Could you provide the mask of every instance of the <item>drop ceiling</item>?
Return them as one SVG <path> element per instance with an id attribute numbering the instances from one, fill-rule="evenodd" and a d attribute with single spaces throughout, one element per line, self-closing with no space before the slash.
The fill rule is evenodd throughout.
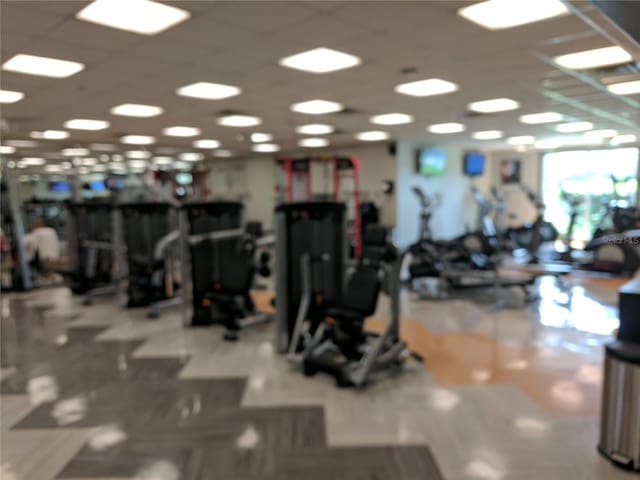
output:
<path id="1" fill-rule="evenodd" d="M 83 62 L 86 69 L 64 80 L 1 71 L 2 89 L 25 92 L 23 101 L 2 105 L 2 140 L 28 139 L 31 131 L 62 129 L 65 121 L 74 118 L 109 120 L 110 128 L 98 131 L 72 131 L 69 140 L 41 140 L 35 148 L 17 150 L 16 155 L 55 153 L 66 147 L 108 142 L 125 151 L 133 148 L 119 144 L 120 135 L 153 135 L 158 143 L 148 148 L 175 147 L 177 151 L 190 151 L 194 138 L 185 139 L 162 136 L 162 129 L 176 125 L 199 127 L 203 132 L 198 138 L 218 139 L 223 147 L 240 156 L 251 153 L 248 135 L 253 132 L 271 133 L 284 151 L 299 150 L 295 126 L 308 123 L 335 124 L 337 132 L 329 136 L 332 149 L 356 144 L 355 133 L 382 129 L 368 122 L 371 115 L 395 112 L 409 113 L 416 118 L 413 124 L 382 127 L 394 138 L 423 138 L 428 141 L 500 148 L 503 141 L 482 142 L 470 139 L 473 131 L 501 130 L 510 135 L 532 135 L 540 139 L 554 135 L 553 125 L 523 125 L 516 120 L 522 114 L 549 111 L 561 112 L 572 119 L 592 122 L 596 128 L 612 128 L 624 133 L 640 133 L 640 96 L 619 97 L 608 92 L 592 74 L 561 71 L 550 62 L 552 56 L 611 44 L 609 37 L 584 19 L 600 15 L 587 2 L 574 2 L 575 13 L 507 30 L 489 31 L 456 15 L 457 9 L 474 2 L 448 1 L 394 2 L 249 2 L 180 1 L 168 3 L 190 11 L 191 19 L 155 36 L 144 36 L 77 20 L 73 17 L 88 1 L 1 1 L 0 54 L 3 62 L 19 52 Z M 362 65 L 328 74 L 317 75 L 278 66 L 278 59 L 317 47 L 326 47 L 356 55 L 362 59 Z M 458 83 L 459 91 L 445 95 L 418 98 L 394 93 L 395 84 L 436 77 Z M 197 82 L 211 82 L 239 86 L 243 94 L 222 100 L 204 100 L 178 96 L 175 89 Z M 341 102 L 348 108 L 346 112 L 323 115 L 305 115 L 289 111 L 290 104 L 317 98 Z M 522 105 L 518 110 L 488 115 L 469 115 L 467 103 L 498 97 L 514 98 Z M 112 116 L 108 110 L 123 103 L 159 105 L 165 113 L 151 118 Z M 251 128 L 230 128 L 216 125 L 217 116 L 227 111 L 259 116 L 264 124 Z M 466 132 L 440 136 L 426 132 L 426 125 L 449 122 L 465 123 Z M 638 48 L 631 53 L 639 58 Z"/>

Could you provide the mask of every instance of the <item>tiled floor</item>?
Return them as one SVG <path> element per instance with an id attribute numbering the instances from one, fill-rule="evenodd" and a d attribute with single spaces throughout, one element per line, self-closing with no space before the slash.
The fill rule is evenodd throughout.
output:
<path id="1" fill-rule="evenodd" d="M 425 355 L 425 364 L 410 363 L 401 375 L 382 378 L 362 391 L 337 389 L 329 377 L 307 378 L 273 351 L 270 326 L 244 332 L 239 343 L 225 343 L 218 328 L 184 329 L 178 312 L 167 312 L 158 320 L 147 320 L 144 311 L 122 309 L 106 299 L 86 308 L 64 289 L 42 290 L 13 299 L 5 295 L 2 301 L 2 479 L 17 480 L 134 478 L 139 480 L 216 479 L 438 479 L 441 475 L 447 479 L 612 479 L 635 478 L 614 468 L 596 453 L 602 346 L 616 326 L 615 284 L 576 278 L 570 308 L 559 305 L 568 299 L 551 281 L 542 282 L 542 300 L 524 309 L 492 310 L 490 292 L 477 294 L 472 301 L 455 296 L 445 301 L 420 301 L 415 293 L 403 293 L 403 332 L 412 347 Z M 382 300 L 372 328 L 383 321 L 386 305 Z"/>

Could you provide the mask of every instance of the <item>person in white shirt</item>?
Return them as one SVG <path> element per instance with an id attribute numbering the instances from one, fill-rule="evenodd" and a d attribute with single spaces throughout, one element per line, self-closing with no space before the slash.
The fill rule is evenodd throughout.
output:
<path id="1" fill-rule="evenodd" d="M 60 259 L 60 242 L 56 231 L 52 228 L 46 226 L 42 217 L 36 217 L 32 223 L 32 231 L 25 235 L 25 245 L 29 260 L 32 261 L 37 258 L 42 262 L 54 262 Z"/>

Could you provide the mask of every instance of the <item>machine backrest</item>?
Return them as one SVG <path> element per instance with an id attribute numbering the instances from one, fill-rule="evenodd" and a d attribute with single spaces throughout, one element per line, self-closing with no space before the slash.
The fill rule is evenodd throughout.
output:
<path id="1" fill-rule="evenodd" d="M 255 272 L 255 263 L 254 258 L 255 246 L 252 240 L 246 236 L 241 238 L 225 240 L 217 243 L 218 251 L 219 255 L 218 259 L 220 263 L 218 272 L 219 276 L 215 279 L 217 284 L 215 289 L 217 292 L 235 295 L 246 294 L 250 289 L 252 285 Z"/>
<path id="2" fill-rule="evenodd" d="M 381 286 L 378 269 L 372 266 L 359 264 L 348 279 L 346 289 L 343 295 L 343 301 L 341 307 L 347 310 L 360 314 L 365 317 L 371 315 L 375 312 L 378 298 L 380 292 Z"/>

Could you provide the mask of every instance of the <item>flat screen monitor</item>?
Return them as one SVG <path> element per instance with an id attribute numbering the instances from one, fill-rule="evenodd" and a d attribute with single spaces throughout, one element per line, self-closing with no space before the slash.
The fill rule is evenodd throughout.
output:
<path id="1" fill-rule="evenodd" d="M 425 176 L 439 176 L 444 174 L 446 163 L 446 155 L 444 150 L 439 148 L 428 147 L 419 149 L 416 153 L 416 170 L 418 174 Z"/>
<path id="2" fill-rule="evenodd" d="M 111 175 L 104 181 L 105 187 L 112 191 L 116 191 L 123 190 L 126 185 L 126 177 L 123 175 Z"/>
<path id="3" fill-rule="evenodd" d="M 484 174 L 485 164 L 485 155 L 479 152 L 467 152 L 464 157 L 464 174 L 468 176 L 478 176 Z"/>
<path id="4" fill-rule="evenodd" d="M 106 188 L 105 184 L 105 180 L 101 179 L 93 179 L 88 182 L 89 188 L 89 190 L 94 191 L 104 191 Z"/>
<path id="5" fill-rule="evenodd" d="M 71 183 L 68 181 L 50 181 L 48 185 L 48 187 L 49 191 L 61 193 L 62 192 L 71 192 Z"/>

